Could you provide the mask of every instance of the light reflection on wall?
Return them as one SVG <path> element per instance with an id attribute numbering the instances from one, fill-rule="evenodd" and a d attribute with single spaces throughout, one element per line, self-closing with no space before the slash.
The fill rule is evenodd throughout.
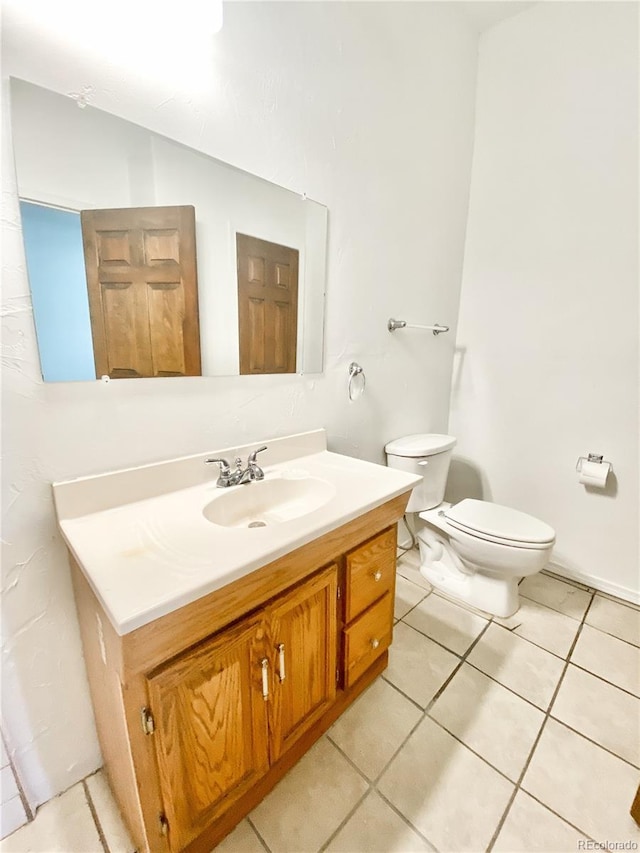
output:
<path id="1" fill-rule="evenodd" d="M 112 67 L 134 72 L 144 78 L 165 80 L 174 86 L 186 85 L 196 89 L 213 73 L 214 34 L 222 27 L 222 0 L 183 0 L 178 4 L 160 4 L 144 0 L 111 0 L 108 6 L 93 9 L 82 0 L 3 0 L 3 17 L 40 40 L 44 47 L 48 43 L 58 51 L 67 44 L 75 50 L 81 45 L 83 53 L 94 59 L 100 57 Z"/>

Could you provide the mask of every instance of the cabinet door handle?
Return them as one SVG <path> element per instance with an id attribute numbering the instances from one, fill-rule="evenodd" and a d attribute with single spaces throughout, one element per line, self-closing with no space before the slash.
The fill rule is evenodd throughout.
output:
<path id="1" fill-rule="evenodd" d="M 379 570 L 377 570 L 373 575 L 374 580 L 377 582 L 379 582 L 381 580 L 382 576 L 382 572 Z"/>
<path id="2" fill-rule="evenodd" d="M 262 693 L 264 700 L 267 700 L 269 696 L 268 671 L 268 658 L 264 658 L 260 661 L 262 673 Z"/>
<path id="3" fill-rule="evenodd" d="M 375 638 L 372 638 L 370 642 L 372 649 L 376 649 L 379 647 L 380 643 L 379 639 Z"/>
<path id="4" fill-rule="evenodd" d="M 277 649 L 279 657 L 279 681 L 282 683 L 285 679 L 285 647 L 283 643 L 277 644 Z"/>

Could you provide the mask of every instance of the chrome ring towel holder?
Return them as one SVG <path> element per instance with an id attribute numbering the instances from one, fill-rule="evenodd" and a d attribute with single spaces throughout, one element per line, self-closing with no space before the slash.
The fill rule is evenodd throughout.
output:
<path id="1" fill-rule="evenodd" d="M 349 366 L 349 371 L 348 390 L 349 398 L 352 402 L 364 393 L 366 385 L 366 379 L 363 368 L 355 362 L 352 362 Z M 361 376 L 362 381 L 359 393 L 357 386 L 354 386 L 354 379 L 359 376 Z"/>
<path id="2" fill-rule="evenodd" d="M 402 320 L 389 319 L 387 326 L 389 332 L 392 332 L 398 329 L 408 328 L 432 331 L 434 336 L 436 336 L 442 333 L 449 331 L 450 327 L 445 325 L 438 324 L 432 325 L 424 325 L 408 324 L 406 321 Z"/>

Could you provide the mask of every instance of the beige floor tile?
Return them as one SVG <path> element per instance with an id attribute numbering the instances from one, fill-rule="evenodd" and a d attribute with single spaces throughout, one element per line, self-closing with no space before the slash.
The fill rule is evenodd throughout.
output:
<path id="1" fill-rule="evenodd" d="M 541 572 L 542 575 L 554 577 L 556 579 L 588 592 L 594 592 L 593 588 L 588 583 L 584 583 L 578 580 L 557 572 L 550 571 L 549 569 L 546 569 Z"/>
<path id="2" fill-rule="evenodd" d="M 571 657 L 571 662 L 599 676 L 613 684 L 640 697 L 640 649 L 588 625 L 584 625 L 577 643 Z"/>
<path id="3" fill-rule="evenodd" d="M 33 821 L 27 824 L 0 842 L 0 852 L 5 853 L 70 853 L 103 853 L 103 848 L 85 795 L 83 783 L 79 783 L 64 793 L 39 808 Z"/>
<path id="4" fill-rule="evenodd" d="M 253 824 L 270 849 L 279 853 L 315 853 L 335 831 L 367 790 L 367 783 L 353 768 L 328 739 L 322 738 L 289 772 L 256 808 L 250 815 Z"/>
<path id="5" fill-rule="evenodd" d="M 215 848 L 215 853 L 265 853 L 265 849 L 250 823 L 245 819 L 218 845 Z"/>
<path id="6" fill-rule="evenodd" d="M 327 847 L 327 853 L 421 853 L 434 849 L 403 820 L 376 792 L 372 791 L 365 799 L 354 814 Z"/>
<path id="7" fill-rule="evenodd" d="M 640 612 L 631 607 L 618 603 L 597 594 L 585 620 L 587 624 L 627 642 L 640 647 Z"/>
<path id="8" fill-rule="evenodd" d="M 513 791 L 513 785 L 430 719 L 425 718 L 384 773 L 378 785 L 382 794 L 440 851 L 484 851 L 490 841 Z"/>
<path id="9" fill-rule="evenodd" d="M 109 853 L 134 853 L 135 845 L 131 839 L 112 794 L 104 771 L 100 771 L 85 780 L 100 824 L 101 829 L 109 847 Z"/>
<path id="10" fill-rule="evenodd" d="M 577 620 L 581 621 L 592 596 L 586 591 L 547 575 L 538 573 L 524 578 L 519 587 L 520 595 L 558 611 Z"/>
<path id="11" fill-rule="evenodd" d="M 507 619 L 494 619 L 497 623 L 508 628 L 518 635 L 563 658 L 567 657 L 580 625 L 578 621 L 541 604 L 523 597 L 520 600 L 520 607 L 517 613 Z"/>
<path id="12" fill-rule="evenodd" d="M 629 815 L 629 808 L 638 784 L 637 770 L 554 720 L 549 718 L 522 783 L 522 788 L 596 841 L 616 840 L 640 842 L 640 829 Z"/>
<path id="13" fill-rule="evenodd" d="M 576 853 L 579 849 L 577 842 L 586 839 L 583 835 L 524 792 L 520 790 L 515 798 L 493 848 L 496 853 Z"/>
<path id="14" fill-rule="evenodd" d="M 429 592 L 432 590 L 432 586 L 421 574 L 419 570 L 420 564 L 418 551 L 414 550 L 402 556 L 399 560 L 397 566 L 397 571 L 399 575 L 410 581 Z"/>
<path id="15" fill-rule="evenodd" d="M 400 619 L 405 615 L 428 594 L 427 590 L 406 579 L 400 575 L 396 576 L 396 590 L 394 612 L 394 619 Z"/>
<path id="16" fill-rule="evenodd" d="M 328 735 L 369 779 L 374 779 L 379 775 L 421 717 L 422 712 L 381 677 L 339 718 L 329 731 Z"/>
<path id="17" fill-rule="evenodd" d="M 640 767 L 640 700 L 596 677 L 570 664 L 566 672 L 551 712 L 553 716 L 625 759 Z"/>
<path id="18" fill-rule="evenodd" d="M 544 713 L 488 677 L 467 664 L 463 665 L 428 713 L 449 731 L 515 782 L 519 778 L 544 719 Z"/>
<path id="19" fill-rule="evenodd" d="M 389 652 L 389 664 L 384 677 L 423 708 L 427 706 L 439 689 L 459 664 L 459 658 L 444 649 L 422 634 L 400 621 L 394 628 L 394 640 Z"/>
<path id="20" fill-rule="evenodd" d="M 616 603 L 621 603 L 631 608 L 636 610 L 640 610 L 640 604 L 627 600 L 621 598 L 598 590 L 597 594 L 601 597 L 615 602 Z"/>
<path id="21" fill-rule="evenodd" d="M 403 621 L 440 643 L 455 653 L 460 655 L 464 654 L 472 643 L 481 632 L 489 621 L 437 595 L 430 595 L 425 599 L 406 616 Z"/>
<path id="22" fill-rule="evenodd" d="M 496 624 L 491 624 L 470 654 L 467 660 L 481 670 L 518 694 L 544 710 L 547 709 L 564 668 L 564 664 L 562 660 L 510 631 Z"/>

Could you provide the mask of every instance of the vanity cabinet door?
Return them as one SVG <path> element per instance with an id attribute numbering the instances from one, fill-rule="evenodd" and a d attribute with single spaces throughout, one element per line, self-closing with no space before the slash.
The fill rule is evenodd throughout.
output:
<path id="1" fill-rule="evenodd" d="M 262 619 L 257 616 L 242 621 L 174 660 L 148 678 L 150 703 L 155 723 L 154 738 L 165 810 L 168 821 L 171 850 L 180 850 L 203 831 L 217 816 L 227 809 L 266 772 L 269 762 L 268 750 L 267 703 L 263 697 L 262 662 L 264 658 L 264 633 Z"/>
<path id="2" fill-rule="evenodd" d="M 298 740 L 300 736 L 322 716 L 335 699 L 336 689 L 336 660 L 337 626 L 336 604 L 337 590 L 337 568 L 334 563 L 291 592 L 285 595 L 269 608 L 268 617 L 269 658 L 272 662 L 273 682 L 270 713 L 271 761 L 275 761 Z"/>

